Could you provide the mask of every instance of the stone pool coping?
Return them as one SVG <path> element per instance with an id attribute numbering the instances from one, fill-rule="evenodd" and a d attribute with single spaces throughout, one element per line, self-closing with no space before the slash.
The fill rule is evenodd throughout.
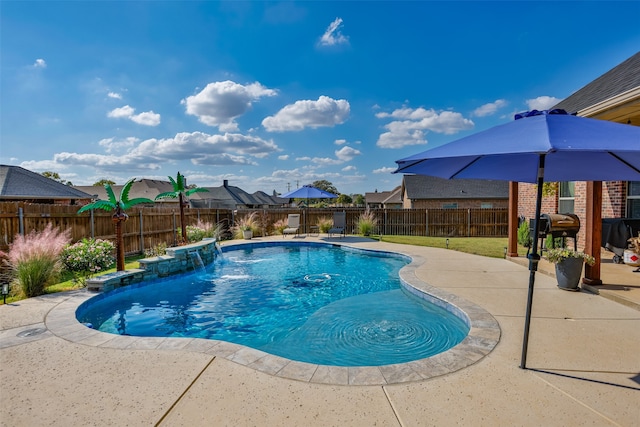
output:
<path id="1" fill-rule="evenodd" d="M 453 294 L 429 285 L 416 276 L 416 269 L 425 263 L 425 259 L 419 255 L 394 252 L 411 258 L 411 262 L 400 270 L 400 276 L 403 286 L 414 295 L 428 300 L 458 315 L 464 313 L 470 329 L 469 333 L 462 342 L 450 349 L 434 356 L 405 363 L 380 366 L 346 367 L 319 365 L 291 360 L 237 344 L 222 341 L 196 338 L 175 338 L 122 336 L 102 332 L 89 328 L 77 321 L 75 314 L 78 307 L 84 302 L 97 295 L 84 290 L 72 293 L 69 298 L 52 309 L 46 317 L 45 325 L 52 334 L 74 343 L 102 348 L 180 351 L 199 352 L 228 360 L 274 376 L 311 383 L 338 385 L 377 385 L 398 384 L 423 380 L 456 372 L 476 363 L 492 351 L 500 340 L 501 331 L 497 321 L 489 312 L 479 306 Z M 341 243 L 332 242 L 327 244 L 344 246 L 358 250 L 377 251 Z"/>

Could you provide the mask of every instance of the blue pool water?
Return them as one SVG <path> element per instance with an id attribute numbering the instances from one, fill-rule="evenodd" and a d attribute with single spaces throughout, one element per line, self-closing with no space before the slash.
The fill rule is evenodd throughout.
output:
<path id="1" fill-rule="evenodd" d="M 124 335 L 166 337 L 191 337 L 222 340 L 237 343 L 290 359 L 318 364 L 341 366 L 375 366 L 406 362 L 432 356 L 453 347 L 467 335 L 469 328 L 462 320 L 443 309 L 410 295 L 400 288 L 399 269 L 409 262 L 408 258 L 394 254 L 359 250 L 323 244 L 288 243 L 275 245 L 258 244 L 227 251 L 204 271 L 119 289 L 91 299 L 77 309 L 78 320 L 104 332 Z"/>

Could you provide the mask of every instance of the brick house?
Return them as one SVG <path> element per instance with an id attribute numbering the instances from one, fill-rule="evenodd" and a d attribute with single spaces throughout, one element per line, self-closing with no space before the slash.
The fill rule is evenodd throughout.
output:
<path id="1" fill-rule="evenodd" d="M 391 191 L 373 192 L 365 192 L 365 203 L 367 208 L 401 209 L 403 206 L 401 195 L 401 186 L 398 186 Z"/>
<path id="2" fill-rule="evenodd" d="M 570 113 L 576 113 L 581 116 L 623 123 L 634 126 L 640 126 L 640 51 L 628 59 L 571 95 L 553 107 L 563 109 Z M 587 182 L 562 182 L 557 184 L 557 192 L 543 198 L 541 213 L 575 213 L 581 220 L 583 225 L 578 236 L 578 246 L 585 247 L 586 232 L 584 222 L 588 215 L 587 198 Z M 640 218 L 640 182 L 610 181 L 602 183 L 602 201 L 601 218 Z M 536 188 L 535 184 L 518 183 L 518 216 L 532 219 L 535 215 L 535 198 Z"/>

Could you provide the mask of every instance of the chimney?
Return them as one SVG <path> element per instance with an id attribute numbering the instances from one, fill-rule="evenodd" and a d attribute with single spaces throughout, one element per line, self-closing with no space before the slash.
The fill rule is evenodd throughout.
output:
<path id="1" fill-rule="evenodd" d="M 223 181 L 223 187 L 227 188 L 228 186 L 228 180 L 226 179 L 224 180 Z"/>

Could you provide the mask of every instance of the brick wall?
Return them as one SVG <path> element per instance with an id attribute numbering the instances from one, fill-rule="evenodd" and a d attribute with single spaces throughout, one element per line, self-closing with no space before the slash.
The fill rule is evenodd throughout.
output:
<path id="1" fill-rule="evenodd" d="M 602 218 L 620 218 L 625 216 L 626 202 L 626 182 L 620 181 L 609 181 L 603 182 L 602 197 L 603 195 Z M 518 216 L 523 216 L 528 219 L 535 217 L 535 203 L 537 186 L 535 184 L 519 183 L 518 188 Z M 581 222 L 581 229 L 578 235 L 578 245 L 580 248 L 584 247 L 585 239 L 584 225 L 586 221 L 586 182 L 576 182 L 575 187 L 574 212 L 579 218 Z M 558 198 L 556 194 L 552 196 L 543 197 L 541 209 L 541 214 L 550 213 L 557 213 L 558 205 Z"/>
<path id="2" fill-rule="evenodd" d="M 518 188 L 518 215 L 519 217 L 523 216 L 528 219 L 535 217 L 535 206 L 537 191 L 537 184 L 519 183 Z M 541 208 L 541 213 L 557 213 L 558 201 L 557 196 L 553 196 L 549 196 L 543 197 Z"/>
<path id="3" fill-rule="evenodd" d="M 627 183 L 624 181 L 610 181 L 606 182 L 603 182 L 603 201 L 602 218 L 622 218 L 626 216 L 626 205 Z"/>

